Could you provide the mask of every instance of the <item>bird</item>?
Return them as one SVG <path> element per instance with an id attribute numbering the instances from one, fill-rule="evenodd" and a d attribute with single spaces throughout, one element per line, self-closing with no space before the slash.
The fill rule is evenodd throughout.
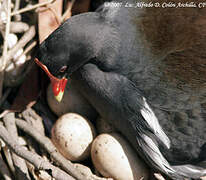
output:
<path id="1" fill-rule="evenodd" d="M 183 0 L 175 0 L 171 2 L 167 0 L 152 1 L 148 5 L 148 1 L 122 0 L 115 0 L 105 3 L 94 12 L 89 12 L 76 15 L 67 20 L 41 43 L 35 57 L 35 61 L 47 74 L 51 81 L 54 94 L 58 101 L 61 100 L 68 78 L 72 83 L 104 119 L 111 123 L 129 142 L 150 167 L 173 179 L 198 179 L 206 174 L 204 163 L 206 159 L 206 62 L 206 40 L 206 14 L 201 1 L 190 2 Z"/>

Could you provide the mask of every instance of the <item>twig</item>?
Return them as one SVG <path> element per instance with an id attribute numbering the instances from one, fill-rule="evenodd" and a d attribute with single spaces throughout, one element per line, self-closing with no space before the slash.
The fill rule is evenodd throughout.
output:
<path id="1" fill-rule="evenodd" d="M 27 166 L 26 165 L 25 161 L 14 153 L 12 153 L 12 156 L 14 164 L 16 171 L 16 173 L 18 180 L 26 180 L 30 179 Z M 14 113 L 10 112 L 11 113 L 6 114 L 3 119 L 5 125 L 9 133 L 12 134 L 12 138 L 17 142 L 18 142 L 18 135 L 16 126 L 15 122 L 15 118 Z"/>
<path id="2" fill-rule="evenodd" d="M 73 6 L 75 2 L 75 0 L 71 0 L 73 1 L 69 2 L 68 1 L 69 5 L 64 13 L 61 18 L 61 22 L 63 22 L 67 17 L 69 13 L 71 17 L 71 11 Z"/>
<path id="3" fill-rule="evenodd" d="M 10 25 L 10 32 L 13 33 L 21 33 L 25 32 L 29 29 L 29 25 L 27 23 L 23 22 L 11 22 Z"/>
<path id="4" fill-rule="evenodd" d="M 165 179 L 162 175 L 158 173 L 154 173 L 154 177 L 158 180 L 165 180 Z"/>
<path id="5" fill-rule="evenodd" d="M 4 178 L 6 180 L 12 180 L 12 178 L 8 168 L 1 155 L 0 153 L 0 172 Z"/>
<path id="6" fill-rule="evenodd" d="M 40 3 L 27 7 L 21 9 L 17 11 L 12 12 L 11 15 L 12 16 L 16 15 L 17 14 L 23 13 L 29 11 L 30 11 L 39 7 L 47 5 L 52 3 L 56 0 L 47 0 L 49 1 Z"/>
<path id="7" fill-rule="evenodd" d="M 24 111 L 22 113 L 23 118 L 34 128 L 44 136 L 45 135 L 44 131 L 44 127 L 42 119 L 32 108 L 29 108 Z"/>
<path id="8" fill-rule="evenodd" d="M 16 12 L 19 8 L 20 6 L 20 0 L 15 0 L 14 12 L 15 10 Z"/>
<path id="9" fill-rule="evenodd" d="M 39 170 L 44 170 L 48 172 L 57 180 L 75 180 L 74 178 L 67 174 L 63 171 L 56 167 L 52 165 L 47 161 L 37 154 L 33 152 L 31 152 L 27 150 L 23 147 L 19 145 L 18 144 L 12 137 L 8 132 L 5 127 L 0 124 L 0 138 L 9 146 L 11 150 L 17 154 L 19 156 L 25 159 L 31 163 Z"/>
<path id="10" fill-rule="evenodd" d="M 10 112 L 10 110 L 5 110 L 0 114 L 0 118 L 3 118 L 6 114 Z"/>
<path id="11" fill-rule="evenodd" d="M 22 116 L 27 122 L 29 124 L 36 130 L 42 134 L 43 136 L 45 135 L 44 132 L 44 128 L 42 120 L 42 118 L 37 114 L 36 113 L 33 109 L 29 108 L 28 108 L 20 114 L 22 115 Z M 43 149 L 41 148 L 39 148 L 39 144 L 30 137 L 32 136 L 27 135 L 27 142 L 30 150 L 34 151 L 39 152 L 40 149 L 41 155 L 43 158 L 42 154 L 44 153 L 42 153 Z"/>
<path id="12" fill-rule="evenodd" d="M 32 43 L 28 45 L 28 48 L 27 46 L 21 56 L 24 55 L 25 55 L 30 51 L 37 45 L 37 41 L 32 41 Z"/>
<path id="13" fill-rule="evenodd" d="M 59 164 L 59 160 L 60 159 L 62 158 L 64 159 L 62 164 L 62 160 L 60 163 L 61 165 L 64 164 L 64 168 L 63 169 L 68 173 L 79 180 L 85 180 L 85 178 L 76 170 L 71 162 L 67 160 L 63 157 L 62 156 L 62 155 L 57 152 L 57 150 L 53 144 L 50 139 L 45 136 L 42 136 L 40 132 L 37 130 L 33 131 L 34 127 L 32 126 L 28 123 L 22 120 L 18 119 L 16 119 L 16 123 L 18 127 L 28 134 L 30 135 L 46 149 L 55 160 L 57 160 L 58 159 L 57 163 L 58 162 Z M 58 156 L 58 158 L 55 157 Z M 60 155 L 60 158 L 59 157 Z"/>
<path id="14" fill-rule="evenodd" d="M 48 37 L 60 24 L 60 17 L 62 10 L 62 8 L 63 0 L 56 0 L 54 3 L 42 8 L 39 8 L 38 18 L 39 24 L 38 22 L 39 36 L 39 43 L 40 43 Z M 39 0 L 41 2 L 46 0 Z"/>
<path id="15" fill-rule="evenodd" d="M 10 30 L 11 13 L 11 0 L 8 0 L 7 3 L 7 16 L 6 29 L 4 39 L 3 54 L 3 56 L 1 60 L 0 61 L 0 100 L 2 96 L 3 86 L 4 75 L 4 71 L 6 64 L 7 59 L 8 43 L 8 37 Z"/>
<path id="16" fill-rule="evenodd" d="M 6 146 L 2 148 L 5 156 L 6 158 L 7 163 L 13 175 L 15 175 L 15 170 L 13 162 L 11 155 L 11 153 L 7 146 Z"/>
<path id="17" fill-rule="evenodd" d="M 76 168 L 82 172 L 84 174 L 85 174 L 86 177 L 89 177 L 89 179 L 96 180 L 113 180 L 113 178 L 108 178 L 98 177 L 97 175 L 93 174 L 91 170 L 90 171 L 90 167 L 89 169 L 88 167 L 78 163 L 76 163 L 74 164 L 75 168 Z"/>
<path id="18" fill-rule="evenodd" d="M 18 42 L 12 49 L 8 51 L 7 60 L 6 67 L 8 67 L 12 61 L 11 60 L 12 58 L 19 49 L 24 47 L 35 35 L 36 31 L 35 32 L 35 27 L 33 26 L 31 26 L 28 31 L 24 34 Z"/>
<path id="19" fill-rule="evenodd" d="M 11 14 L 11 0 L 8 0 L 7 3 L 7 18 L 6 27 L 4 39 L 3 55 L 3 58 L 1 64 L 1 71 L 4 71 L 7 59 L 8 43 L 8 37 L 10 30 Z"/>
<path id="20" fill-rule="evenodd" d="M 15 141 L 17 141 L 17 130 L 16 126 L 15 121 L 14 113 L 10 112 L 6 114 L 3 119 L 5 125 L 9 133 L 12 133 L 14 136 Z"/>
<path id="21" fill-rule="evenodd" d="M 15 0 L 15 4 L 13 12 L 14 11 L 15 11 L 19 10 L 20 6 L 20 0 Z M 16 22 L 17 21 L 20 21 L 21 19 L 21 15 L 20 14 L 16 14 L 14 18 Z"/>
<path id="22" fill-rule="evenodd" d="M 24 121 L 20 119 L 16 119 L 16 123 L 18 127 L 31 136 L 38 142 L 40 143 L 40 145 L 46 149 L 50 155 L 62 168 L 64 170 L 71 175 L 79 180 L 108 180 L 105 178 L 101 178 L 91 174 L 89 176 L 82 171 L 81 172 L 77 169 L 75 167 L 70 161 L 66 159 L 58 152 L 56 148 L 53 144 L 50 139 L 45 136 L 43 136 L 37 131 L 33 131 L 34 127 L 31 126 L 31 125 Z"/>
<path id="23" fill-rule="evenodd" d="M 36 12 L 41 12 L 45 11 L 50 10 L 50 11 L 53 15 L 53 18 L 54 16 L 56 23 L 59 25 L 57 26 L 61 25 L 61 21 L 62 23 L 61 19 L 61 15 L 59 15 L 53 7 L 54 6 L 47 6 L 43 9 L 44 8 L 38 9 L 37 8 L 38 11 Z"/>
<path id="24" fill-rule="evenodd" d="M 42 170 L 38 171 L 35 170 L 35 168 L 31 163 L 27 162 L 27 165 L 30 172 L 33 176 L 35 180 L 52 180 L 52 178 L 47 172 Z"/>

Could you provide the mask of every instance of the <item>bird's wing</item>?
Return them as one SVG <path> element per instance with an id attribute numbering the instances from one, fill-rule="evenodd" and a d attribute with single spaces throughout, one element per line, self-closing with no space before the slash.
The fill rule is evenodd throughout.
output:
<path id="1" fill-rule="evenodd" d="M 121 82 L 125 82 L 122 88 L 122 97 L 124 97 L 121 101 L 126 112 L 130 112 L 131 116 L 127 119 L 130 126 L 128 129 L 129 132 L 135 136 L 136 144 L 136 148 L 147 162 L 157 169 L 163 172 L 168 175 L 174 175 L 180 179 L 179 175 L 175 173 L 175 171 L 162 154 L 159 148 L 159 143 L 164 144 L 169 150 L 170 146 L 170 141 L 160 125 L 158 120 L 156 116 L 146 99 L 143 95 L 135 86 L 130 80 L 127 79 Z M 131 143 L 135 146 L 134 142 Z"/>
<path id="2" fill-rule="evenodd" d="M 158 143 L 161 142 L 168 147 L 170 143 L 169 139 L 164 132 L 159 124 L 158 120 L 154 113 L 149 105 L 146 100 L 134 85 L 134 84 L 125 77 L 121 75 L 111 72 L 104 72 L 97 67 L 96 65 L 92 64 L 87 64 L 83 67 L 81 78 L 84 78 L 84 82 L 87 81 L 89 89 L 86 95 L 91 104 L 96 108 L 100 114 L 104 111 L 112 111 L 112 115 L 111 119 L 108 119 L 130 142 L 142 156 L 152 166 L 168 175 L 175 172 L 159 150 Z M 104 106 L 99 104 L 104 103 Z M 105 112 L 106 115 L 110 112 Z M 93 97 L 96 93 L 97 96 Z M 101 107 L 98 109 L 99 105 Z M 109 108 L 105 106 L 110 106 Z"/>
<path id="3" fill-rule="evenodd" d="M 164 145 L 169 149 L 170 147 L 170 141 L 169 139 L 163 130 L 159 123 L 159 121 L 146 99 L 143 95 L 138 89 L 133 82 L 132 82 L 125 77 L 123 78 L 126 79 L 124 87 L 125 88 L 121 90 L 124 95 L 124 99 L 122 101 L 122 105 L 123 103 L 125 109 L 133 114 L 131 122 L 138 125 L 139 132 L 140 131 L 145 132 L 149 131 L 152 135 L 156 141 L 160 142 Z"/>
<path id="4" fill-rule="evenodd" d="M 152 129 L 154 133 L 163 144 L 169 149 L 170 147 L 170 141 L 166 134 L 165 133 L 160 125 L 158 120 L 156 116 L 151 108 L 147 102 L 145 97 L 143 97 L 143 105 L 141 109 L 140 108 L 140 112 L 143 118 L 146 122 L 148 126 Z"/>
<path id="5" fill-rule="evenodd" d="M 134 84 L 124 76 L 118 74 L 113 72 L 105 72 L 97 67 L 99 66 L 89 63 L 82 68 L 80 78 L 76 79 L 77 80 L 84 84 L 82 93 L 86 93 L 85 96 L 91 104 L 95 107 L 97 111 L 120 131 L 127 139 L 133 146 L 137 151 L 141 157 L 145 159 L 149 166 L 153 167 L 169 176 L 174 179 L 183 180 L 185 176 L 190 178 L 194 176 L 190 176 L 195 172 L 195 177 L 205 174 L 205 171 L 192 166 L 185 165 L 181 166 L 171 166 L 162 153 L 159 148 L 159 144 L 160 142 L 164 144 L 169 148 L 169 140 L 160 125 L 157 118 L 142 93 L 136 88 Z"/>
<path id="6" fill-rule="evenodd" d="M 122 96 L 124 97 L 121 102 L 125 108 L 125 111 L 129 111 L 132 116 L 128 116 L 128 130 L 131 135 L 136 136 L 136 148 L 145 160 L 154 167 L 174 179 L 182 180 L 186 177 L 187 178 L 198 178 L 206 174 L 206 170 L 202 168 L 195 166 L 187 164 L 178 166 L 171 166 L 162 153 L 159 148 L 159 142 L 163 143 L 168 149 L 170 146 L 170 141 L 164 131 L 161 127 L 158 119 L 146 99 L 143 95 L 135 86 L 132 82 L 125 77 L 122 77 L 123 80 L 120 82 L 125 82 L 120 86 L 122 89 Z M 134 142 L 130 142 L 134 145 L 135 146 Z"/>

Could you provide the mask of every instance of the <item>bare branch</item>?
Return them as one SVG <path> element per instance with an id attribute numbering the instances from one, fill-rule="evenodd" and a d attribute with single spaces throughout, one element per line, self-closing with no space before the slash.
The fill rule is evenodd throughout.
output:
<path id="1" fill-rule="evenodd" d="M 16 170 L 17 178 L 20 180 L 26 180 L 30 179 L 27 166 L 26 165 L 25 161 L 14 153 L 12 153 L 12 156 L 14 164 Z M 10 112 L 11 113 L 6 114 L 3 119 L 5 125 L 9 133 L 12 134 L 12 138 L 17 142 L 18 142 L 18 137 L 17 128 L 16 126 L 14 113 Z"/>
<path id="2" fill-rule="evenodd" d="M 63 171 L 56 167 L 52 165 L 47 161 L 37 154 L 33 152 L 31 152 L 27 150 L 23 147 L 19 145 L 18 144 L 11 136 L 3 125 L 0 124 L 0 138 L 9 146 L 11 150 L 19 156 L 25 159 L 31 163 L 39 170 L 44 170 L 48 172 L 57 180 L 75 180 L 74 178 L 67 174 Z"/>
<path id="3" fill-rule="evenodd" d="M 33 131 L 34 128 L 28 123 L 20 119 L 16 119 L 16 122 L 17 126 L 25 132 L 32 136 L 35 140 L 39 142 L 41 146 L 45 148 L 49 153 L 52 158 L 68 173 L 79 180 L 107 180 L 107 178 L 101 178 L 96 176 L 91 173 L 92 174 L 85 174 L 85 171 L 80 171 L 80 169 L 76 168 L 74 164 L 73 164 L 68 160 L 66 159 L 61 155 L 53 144 L 51 140 L 45 136 L 42 136 L 40 132 L 36 131 Z"/>
<path id="4" fill-rule="evenodd" d="M 18 50 L 24 47 L 35 35 L 36 31 L 35 32 L 35 27 L 33 26 L 31 26 L 28 31 L 24 34 L 18 42 L 12 49 L 8 51 L 7 59 L 6 68 L 11 62 L 11 60 L 12 58 Z"/>
<path id="5" fill-rule="evenodd" d="M 10 30 L 11 14 L 11 0 L 8 0 L 7 3 L 7 16 L 6 29 L 4 39 L 3 55 L 3 60 L 2 58 L 1 63 L 0 70 L 1 72 L 4 71 L 6 64 L 7 59 L 8 43 L 8 37 Z"/>
<path id="6" fill-rule="evenodd" d="M 27 7 L 21 9 L 17 11 L 12 12 L 11 15 L 12 16 L 17 15 L 15 14 L 20 14 L 25 12 L 33 10 L 42 6 L 44 6 L 52 3 L 56 0 L 47 0 L 49 1 L 40 3 Z"/>
<path id="7" fill-rule="evenodd" d="M 8 168 L 1 155 L 0 153 L 0 172 L 4 178 L 6 180 L 12 180 L 12 178 Z"/>

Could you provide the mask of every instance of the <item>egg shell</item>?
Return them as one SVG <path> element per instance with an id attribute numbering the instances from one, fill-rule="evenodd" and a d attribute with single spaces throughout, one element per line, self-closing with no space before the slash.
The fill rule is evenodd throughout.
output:
<path id="1" fill-rule="evenodd" d="M 77 114 L 73 113 L 69 113 L 62 116 L 57 120 L 52 129 L 52 141 L 61 154 L 66 158 L 72 161 L 81 161 L 87 158 L 90 154 L 91 144 L 93 140 L 96 135 L 95 130 L 92 124 L 87 120 L 81 116 Z"/>
<path id="2" fill-rule="evenodd" d="M 146 166 L 142 159 L 139 158 L 136 151 L 132 148 L 128 142 L 120 135 L 116 133 L 110 133 L 108 134 L 102 134 L 96 137 L 92 144 L 91 153 L 92 161 L 97 170 L 105 177 L 110 177 L 115 179 L 116 180 L 138 180 L 144 177 L 144 180 L 147 180 L 149 176 L 149 171 Z"/>
<path id="3" fill-rule="evenodd" d="M 63 98 L 60 103 L 56 100 L 52 91 L 51 84 L 48 86 L 47 93 L 47 101 L 50 108 L 57 116 L 60 116 L 66 113 L 72 112 L 75 113 L 79 114 L 91 120 L 92 120 L 96 119 L 97 115 L 97 113 L 96 111 L 81 94 L 74 88 L 70 82 L 68 82 L 66 86 Z"/>

